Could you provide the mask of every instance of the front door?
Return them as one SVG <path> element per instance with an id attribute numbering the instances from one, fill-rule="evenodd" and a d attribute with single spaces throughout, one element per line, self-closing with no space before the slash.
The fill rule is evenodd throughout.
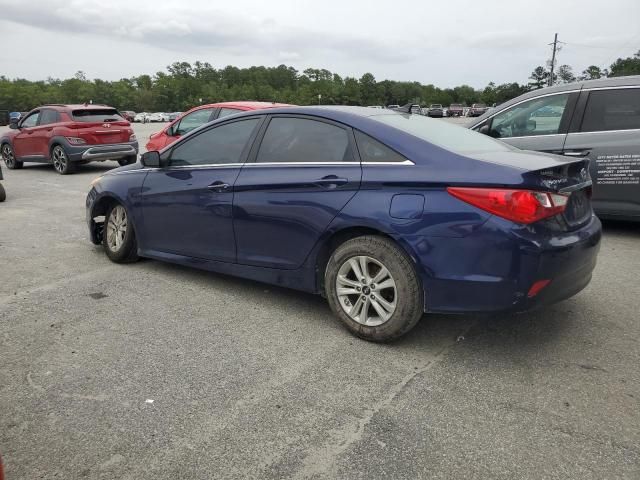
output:
<path id="1" fill-rule="evenodd" d="M 584 115 L 568 135 L 563 152 L 566 156 L 588 158 L 590 162 L 590 172 L 594 184 L 592 203 L 597 214 L 611 216 L 640 217 L 640 88 L 607 89 L 584 92 L 579 104 L 584 104 Z"/>
<path id="2" fill-rule="evenodd" d="M 38 147 L 37 142 L 34 137 L 38 127 L 37 126 L 40 114 L 40 111 L 35 111 L 24 118 L 20 123 L 20 127 L 19 131 L 12 141 L 14 151 L 16 158 L 20 159 L 26 157 L 38 155 Z"/>
<path id="3" fill-rule="evenodd" d="M 166 168 L 152 169 L 147 175 L 142 188 L 143 216 L 143 226 L 140 241 L 142 250 L 159 252 L 217 261 L 234 262 L 236 255 L 232 213 L 233 189 L 235 181 L 249 151 L 254 133 L 260 122 L 259 118 L 254 117 L 221 124 L 184 139 L 168 152 L 169 164 Z"/>
<path id="4" fill-rule="evenodd" d="M 274 115 L 270 120 L 259 146 L 254 146 L 251 159 L 244 166 L 236 182 L 234 202 L 234 224 L 236 236 L 238 263 L 257 266 L 284 269 L 296 269 L 302 265 L 318 239 L 338 213 L 359 189 L 362 174 L 360 164 L 354 155 L 354 142 L 351 130 L 341 125 L 311 117 L 287 115 Z"/>

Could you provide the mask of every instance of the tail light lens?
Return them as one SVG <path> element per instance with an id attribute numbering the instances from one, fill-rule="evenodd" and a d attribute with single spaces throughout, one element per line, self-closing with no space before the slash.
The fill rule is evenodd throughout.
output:
<path id="1" fill-rule="evenodd" d="M 449 194 L 467 203 L 493 214 L 517 223 L 528 224 L 562 213 L 566 207 L 569 197 L 566 195 L 548 192 L 531 191 L 527 190 L 487 188 L 450 187 L 446 189 Z"/>

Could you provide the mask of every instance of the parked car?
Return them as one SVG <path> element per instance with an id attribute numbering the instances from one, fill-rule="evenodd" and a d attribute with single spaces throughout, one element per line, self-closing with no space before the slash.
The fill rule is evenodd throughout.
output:
<path id="1" fill-rule="evenodd" d="M 160 112 L 154 112 L 156 113 L 151 113 L 147 115 L 147 117 L 146 121 L 148 122 L 155 123 L 164 122 L 164 118 L 163 116 L 164 114 Z"/>
<path id="2" fill-rule="evenodd" d="M 431 104 L 427 112 L 427 116 L 431 117 L 435 117 L 442 118 L 444 114 L 443 112 L 443 108 L 441 104 Z"/>
<path id="3" fill-rule="evenodd" d="M 579 82 L 536 90 L 523 95 L 501 105 L 493 111 L 471 123 L 469 127 L 520 148 L 564 155 L 568 157 L 588 160 L 590 173 L 594 183 L 592 202 L 596 213 L 604 218 L 640 221 L 640 75 Z"/>
<path id="4" fill-rule="evenodd" d="M 150 114 L 147 112 L 140 112 L 135 115 L 133 121 L 137 123 L 146 123 L 147 119 L 146 121 L 147 118 Z"/>
<path id="5" fill-rule="evenodd" d="M 136 114 L 135 112 L 131 111 L 122 111 L 120 112 L 122 116 L 122 117 L 126 119 L 127 121 L 132 122 L 134 121 Z"/>
<path id="6" fill-rule="evenodd" d="M 452 104 L 448 107 L 447 112 L 447 117 L 459 117 L 463 116 L 464 112 L 464 106 L 461 104 Z"/>
<path id="7" fill-rule="evenodd" d="M 129 123 L 114 108 L 103 105 L 64 105 L 58 104 L 42 106 L 31 111 L 18 121 L 12 121 L 10 125 L 11 129 L 0 137 L 0 152 L 8 169 L 21 169 L 25 162 L 51 163 L 59 174 L 73 173 L 77 165 L 94 161 L 117 160 L 121 166 L 137 161 L 138 143 Z"/>
<path id="8" fill-rule="evenodd" d="M 160 131 L 152 134 L 146 145 L 147 151 L 156 150 L 160 150 L 166 146 L 174 142 L 185 134 L 207 122 L 230 115 L 245 111 L 269 108 L 284 107 L 289 105 L 284 104 L 265 102 L 255 102 L 242 101 L 238 102 L 224 102 L 199 106 L 192 109 Z"/>
<path id="9" fill-rule="evenodd" d="M 6 192 L 1 182 L 0 185 L 0 202 L 4 202 L 6 199 Z M 0 165 L 0 180 L 4 180 L 3 179 L 2 169 Z"/>
<path id="10" fill-rule="evenodd" d="M 472 104 L 472 105 L 467 114 L 470 117 L 476 117 L 480 116 L 484 114 L 488 111 L 488 107 L 484 104 L 480 103 L 475 103 L 477 104 Z"/>
<path id="11" fill-rule="evenodd" d="M 287 107 L 246 112 L 201 126 L 165 149 L 145 153 L 139 163 L 111 171 L 93 181 L 86 201 L 88 225 L 92 243 L 102 244 L 108 257 L 116 263 L 133 262 L 140 256 L 187 265 L 326 295 L 332 310 L 351 332 L 370 341 L 387 341 L 407 333 L 426 312 L 472 312 L 523 311 L 573 296 L 589 283 L 599 247 L 602 228 L 589 203 L 590 183 L 583 160 L 523 151 L 461 127 L 416 115 L 357 107 Z"/>
<path id="12" fill-rule="evenodd" d="M 20 119 L 22 116 L 22 112 L 13 111 L 15 112 L 9 112 L 9 121 L 16 120 L 16 121 Z"/>
<path id="13" fill-rule="evenodd" d="M 400 105 L 396 104 L 392 104 L 385 107 L 388 109 L 395 109 L 400 108 Z"/>
<path id="14" fill-rule="evenodd" d="M 167 121 L 173 121 L 175 120 L 183 114 L 183 112 L 173 112 L 169 114 L 169 120 Z"/>

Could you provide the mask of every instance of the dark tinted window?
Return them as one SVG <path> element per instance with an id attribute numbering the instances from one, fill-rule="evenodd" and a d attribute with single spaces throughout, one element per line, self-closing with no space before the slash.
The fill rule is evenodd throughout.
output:
<path id="1" fill-rule="evenodd" d="M 589 95 L 581 130 L 585 132 L 596 131 L 621 130 L 632 129 L 640 129 L 640 88 L 632 88 L 628 89 L 593 91 Z"/>
<path id="2" fill-rule="evenodd" d="M 33 127 L 37 124 L 40 113 L 41 112 L 35 112 L 24 119 L 21 124 L 22 127 Z"/>
<path id="3" fill-rule="evenodd" d="M 319 121 L 299 118 L 272 118 L 260 147 L 256 161 L 263 163 L 308 162 L 340 162 L 353 160 L 349 146 L 348 134 L 345 129 Z"/>
<path id="4" fill-rule="evenodd" d="M 72 115 L 74 120 L 82 122 L 111 122 L 124 120 L 115 109 L 106 108 L 102 109 L 89 109 L 73 110 Z"/>
<path id="5" fill-rule="evenodd" d="M 59 121 L 58 112 L 57 112 L 53 110 L 46 109 L 41 112 L 40 116 L 40 120 L 39 124 L 41 125 L 45 125 L 55 123 Z"/>
<path id="6" fill-rule="evenodd" d="M 171 166 L 239 163 L 244 149 L 251 135 L 259 120 L 254 118 L 222 125 L 193 136 L 173 149 L 171 156 Z"/>
<path id="7" fill-rule="evenodd" d="M 178 125 L 175 129 L 175 135 L 183 135 L 196 128 L 208 122 L 212 113 L 213 109 L 201 109 L 190 113 L 184 116 L 180 121 Z"/>
<path id="8" fill-rule="evenodd" d="M 230 108 L 226 108 L 222 107 L 224 108 L 220 108 L 220 110 L 218 118 L 222 118 L 231 115 L 240 113 L 243 111 L 236 109 Z"/>
<path id="9" fill-rule="evenodd" d="M 356 130 L 355 135 L 358 149 L 362 162 L 402 162 L 407 159 L 380 142 L 365 134 Z"/>

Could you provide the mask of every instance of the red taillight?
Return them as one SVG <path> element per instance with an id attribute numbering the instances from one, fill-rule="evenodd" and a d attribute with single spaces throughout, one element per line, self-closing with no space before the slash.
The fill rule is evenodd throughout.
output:
<path id="1" fill-rule="evenodd" d="M 539 294 L 546 286 L 548 286 L 551 281 L 552 280 L 546 279 L 544 280 L 540 280 L 535 282 L 531 287 L 528 293 L 528 298 L 532 298 Z"/>
<path id="2" fill-rule="evenodd" d="M 488 188 L 448 187 L 447 190 L 449 194 L 465 202 L 496 215 L 518 223 L 529 224 L 562 213 L 565 209 L 569 196 L 560 194 L 525 190 Z"/>

